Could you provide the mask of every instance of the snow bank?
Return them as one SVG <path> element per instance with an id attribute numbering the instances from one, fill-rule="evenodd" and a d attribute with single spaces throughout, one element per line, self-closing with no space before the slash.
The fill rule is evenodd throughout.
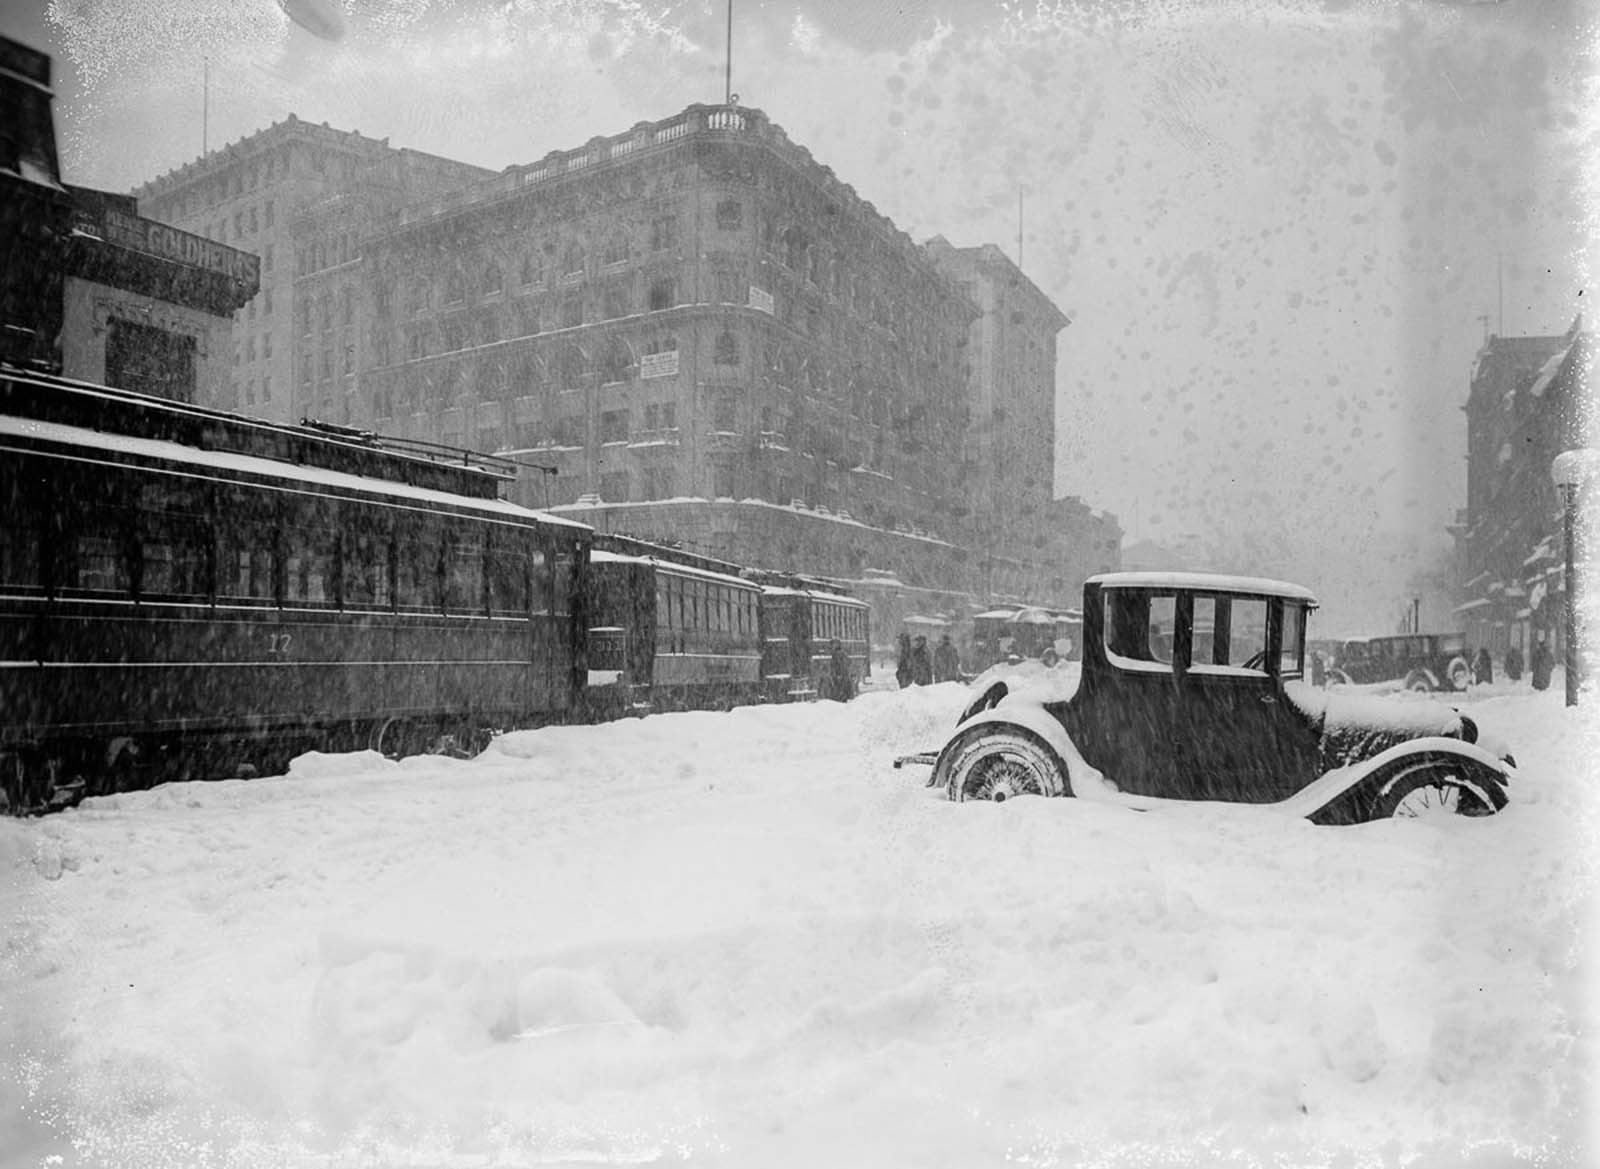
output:
<path id="1" fill-rule="evenodd" d="M 709 1166 L 1501 1165 L 1519 1158 L 1581 1164 L 1576 1117 L 1588 1100 L 1586 1026 L 1593 1022 L 1580 929 L 1594 878 L 1593 728 L 1552 693 L 1487 698 L 1469 712 L 1512 744 L 1522 764 L 1512 805 L 1498 817 L 1325 829 L 1254 808 L 1138 813 L 1074 799 L 952 805 L 891 757 L 941 743 L 974 689 L 948 684 L 863 695 L 857 702 L 688 714 L 503 736 L 479 760 L 384 763 L 364 755 L 299 760 L 290 778 L 168 786 L 37 821 L 0 823 L 4 892 L 0 1144 L 28 1166 L 56 1154 L 69 1166 L 501 1166 L 680 1163 Z"/>

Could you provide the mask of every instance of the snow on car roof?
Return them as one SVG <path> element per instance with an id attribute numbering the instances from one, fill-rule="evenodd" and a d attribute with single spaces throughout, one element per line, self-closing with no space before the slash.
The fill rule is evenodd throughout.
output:
<path id="1" fill-rule="evenodd" d="M 1111 588 L 1142 588 L 1222 592 L 1277 596 L 1307 601 L 1315 606 L 1317 600 L 1310 591 L 1299 585 L 1265 578 L 1193 572 L 1134 571 L 1097 574 L 1089 578 L 1087 582 Z"/>
<path id="2" fill-rule="evenodd" d="M 0 436 L 28 438 L 82 448 L 94 453 L 116 452 L 212 470 L 246 473 L 289 482 L 385 495 L 420 503 L 441 504 L 519 520 L 535 520 L 548 526 L 584 531 L 592 530 L 589 526 L 545 512 L 525 508 L 505 500 L 471 497 L 380 478 L 363 476 L 255 456 L 193 447 L 167 440 L 112 434 L 59 423 L 9 417 L 0 418 Z"/>

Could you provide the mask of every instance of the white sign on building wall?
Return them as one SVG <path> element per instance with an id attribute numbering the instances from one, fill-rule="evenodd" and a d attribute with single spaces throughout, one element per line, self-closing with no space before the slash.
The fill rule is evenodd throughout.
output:
<path id="1" fill-rule="evenodd" d="M 749 288 L 749 295 L 748 306 L 771 315 L 775 312 L 774 300 L 771 293 L 752 284 Z"/>
<path id="2" fill-rule="evenodd" d="M 675 376 L 678 372 L 678 349 L 663 352 L 643 355 L 640 361 L 640 379 L 649 379 Z"/>

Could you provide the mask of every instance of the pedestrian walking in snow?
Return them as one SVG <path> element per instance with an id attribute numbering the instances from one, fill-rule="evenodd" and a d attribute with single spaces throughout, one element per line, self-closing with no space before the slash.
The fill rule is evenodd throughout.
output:
<path id="1" fill-rule="evenodd" d="M 948 633 L 942 636 L 933 656 L 933 677 L 936 682 L 954 681 L 959 679 L 960 673 L 959 657 Z"/>
<path id="2" fill-rule="evenodd" d="M 912 683 L 912 669 L 911 665 L 912 649 L 911 640 L 909 634 L 902 632 L 898 636 L 897 649 L 896 680 L 900 688 L 905 688 Z"/>
<path id="3" fill-rule="evenodd" d="M 830 692 L 828 696 L 839 702 L 848 702 L 856 695 L 855 684 L 850 659 L 840 640 L 836 638 L 830 642 L 829 672 Z"/>
<path id="4" fill-rule="evenodd" d="M 1544 634 L 1541 632 L 1532 650 L 1530 668 L 1532 684 L 1534 689 L 1543 691 L 1550 685 L 1553 668 L 1553 658 Z"/>
<path id="5" fill-rule="evenodd" d="M 1523 659 L 1520 649 L 1513 645 L 1507 651 L 1503 661 L 1503 668 L 1508 679 L 1512 681 L 1519 681 L 1523 671 Z"/>
<path id="6" fill-rule="evenodd" d="M 1487 684 L 1493 682 L 1493 671 L 1491 658 L 1486 646 L 1480 647 L 1474 659 L 1473 669 L 1475 681 L 1480 684 Z"/>
<path id="7" fill-rule="evenodd" d="M 910 656 L 911 680 L 914 685 L 930 685 L 933 680 L 932 664 L 926 643 L 926 637 L 918 636 L 913 643 Z"/>

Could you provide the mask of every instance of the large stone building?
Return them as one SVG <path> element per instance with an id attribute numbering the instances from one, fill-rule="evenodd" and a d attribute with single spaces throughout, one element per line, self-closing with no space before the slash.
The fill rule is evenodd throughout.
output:
<path id="1" fill-rule="evenodd" d="M 507 452 L 530 465 L 517 491 L 522 502 L 571 512 L 597 527 L 672 541 L 725 559 L 846 579 L 880 598 L 879 630 L 910 610 L 951 612 L 1002 597 L 1071 605 L 1087 572 L 1115 566 L 1120 532 L 1078 500 L 1052 499 L 1055 339 L 1066 318 L 994 248 L 920 247 L 756 109 L 694 105 L 678 115 L 493 175 L 291 119 L 141 188 L 143 209 L 263 250 L 263 304 L 240 323 L 237 408 L 284 417 L 304 414 L 411 439 Z"/>
<path id="2" fill-rule="evenodd" d="M 0 360 L 16 365 L 186 401 L 215 402 L 228 384 L 234 313 L 253 298 L 258 288 L 258 257 L 139 216 L 134 198 L 65 184 L 59 172 L 51 107 L 50 60 L 46 55 L 0 37 L 0 211 Z"/>
<path id="3" fill-rule="evenodd" d="M 351 310 L 323 285 L 340 284 L 330 276 L 306 285 L 306 273 L 353 272 L 359 256 L 358 242 L 404 204 L 484 178 L 494 172 L 298 119 L 292 115 L 266 129 L 205 155 L 134 190 L 143 215 L 259 256 L 259 291 L 235 321 L 226 381 L 210 405 L 280 421 L 294 421 L 313 413 L 338 421 L 355 395 L 354 343 L 357 330 Z M 315 206 L 325 229 L 309 248 L 299 246 L 306 210 Z M 315 346 L 308 346 L 302 326 L 308 316 L 319 325 Z M 310 360 L 314 374 L 309 384 L 299 376 Z"/>
<path id="4" fill-rule="evenodd" d="M 1561 336 L 1488 337 L 1476 358 L 1465 408 L 1468 426 L 1467 505 L 1453 527 L 1462 600 L 1457 614 L 1472 646 L 1486 645 L 1497 658 L 1515 646 L 1526 662 L 1532 642 L 1542 635 L 1553 643 L 1558 658 L 1563 651 L 1564 549 L 1562 502 L 1550 474 L 1556 455 L 1582 446 L 1583 377 L 1593 336 L 1583 331 L 1581 317 Z"/>

